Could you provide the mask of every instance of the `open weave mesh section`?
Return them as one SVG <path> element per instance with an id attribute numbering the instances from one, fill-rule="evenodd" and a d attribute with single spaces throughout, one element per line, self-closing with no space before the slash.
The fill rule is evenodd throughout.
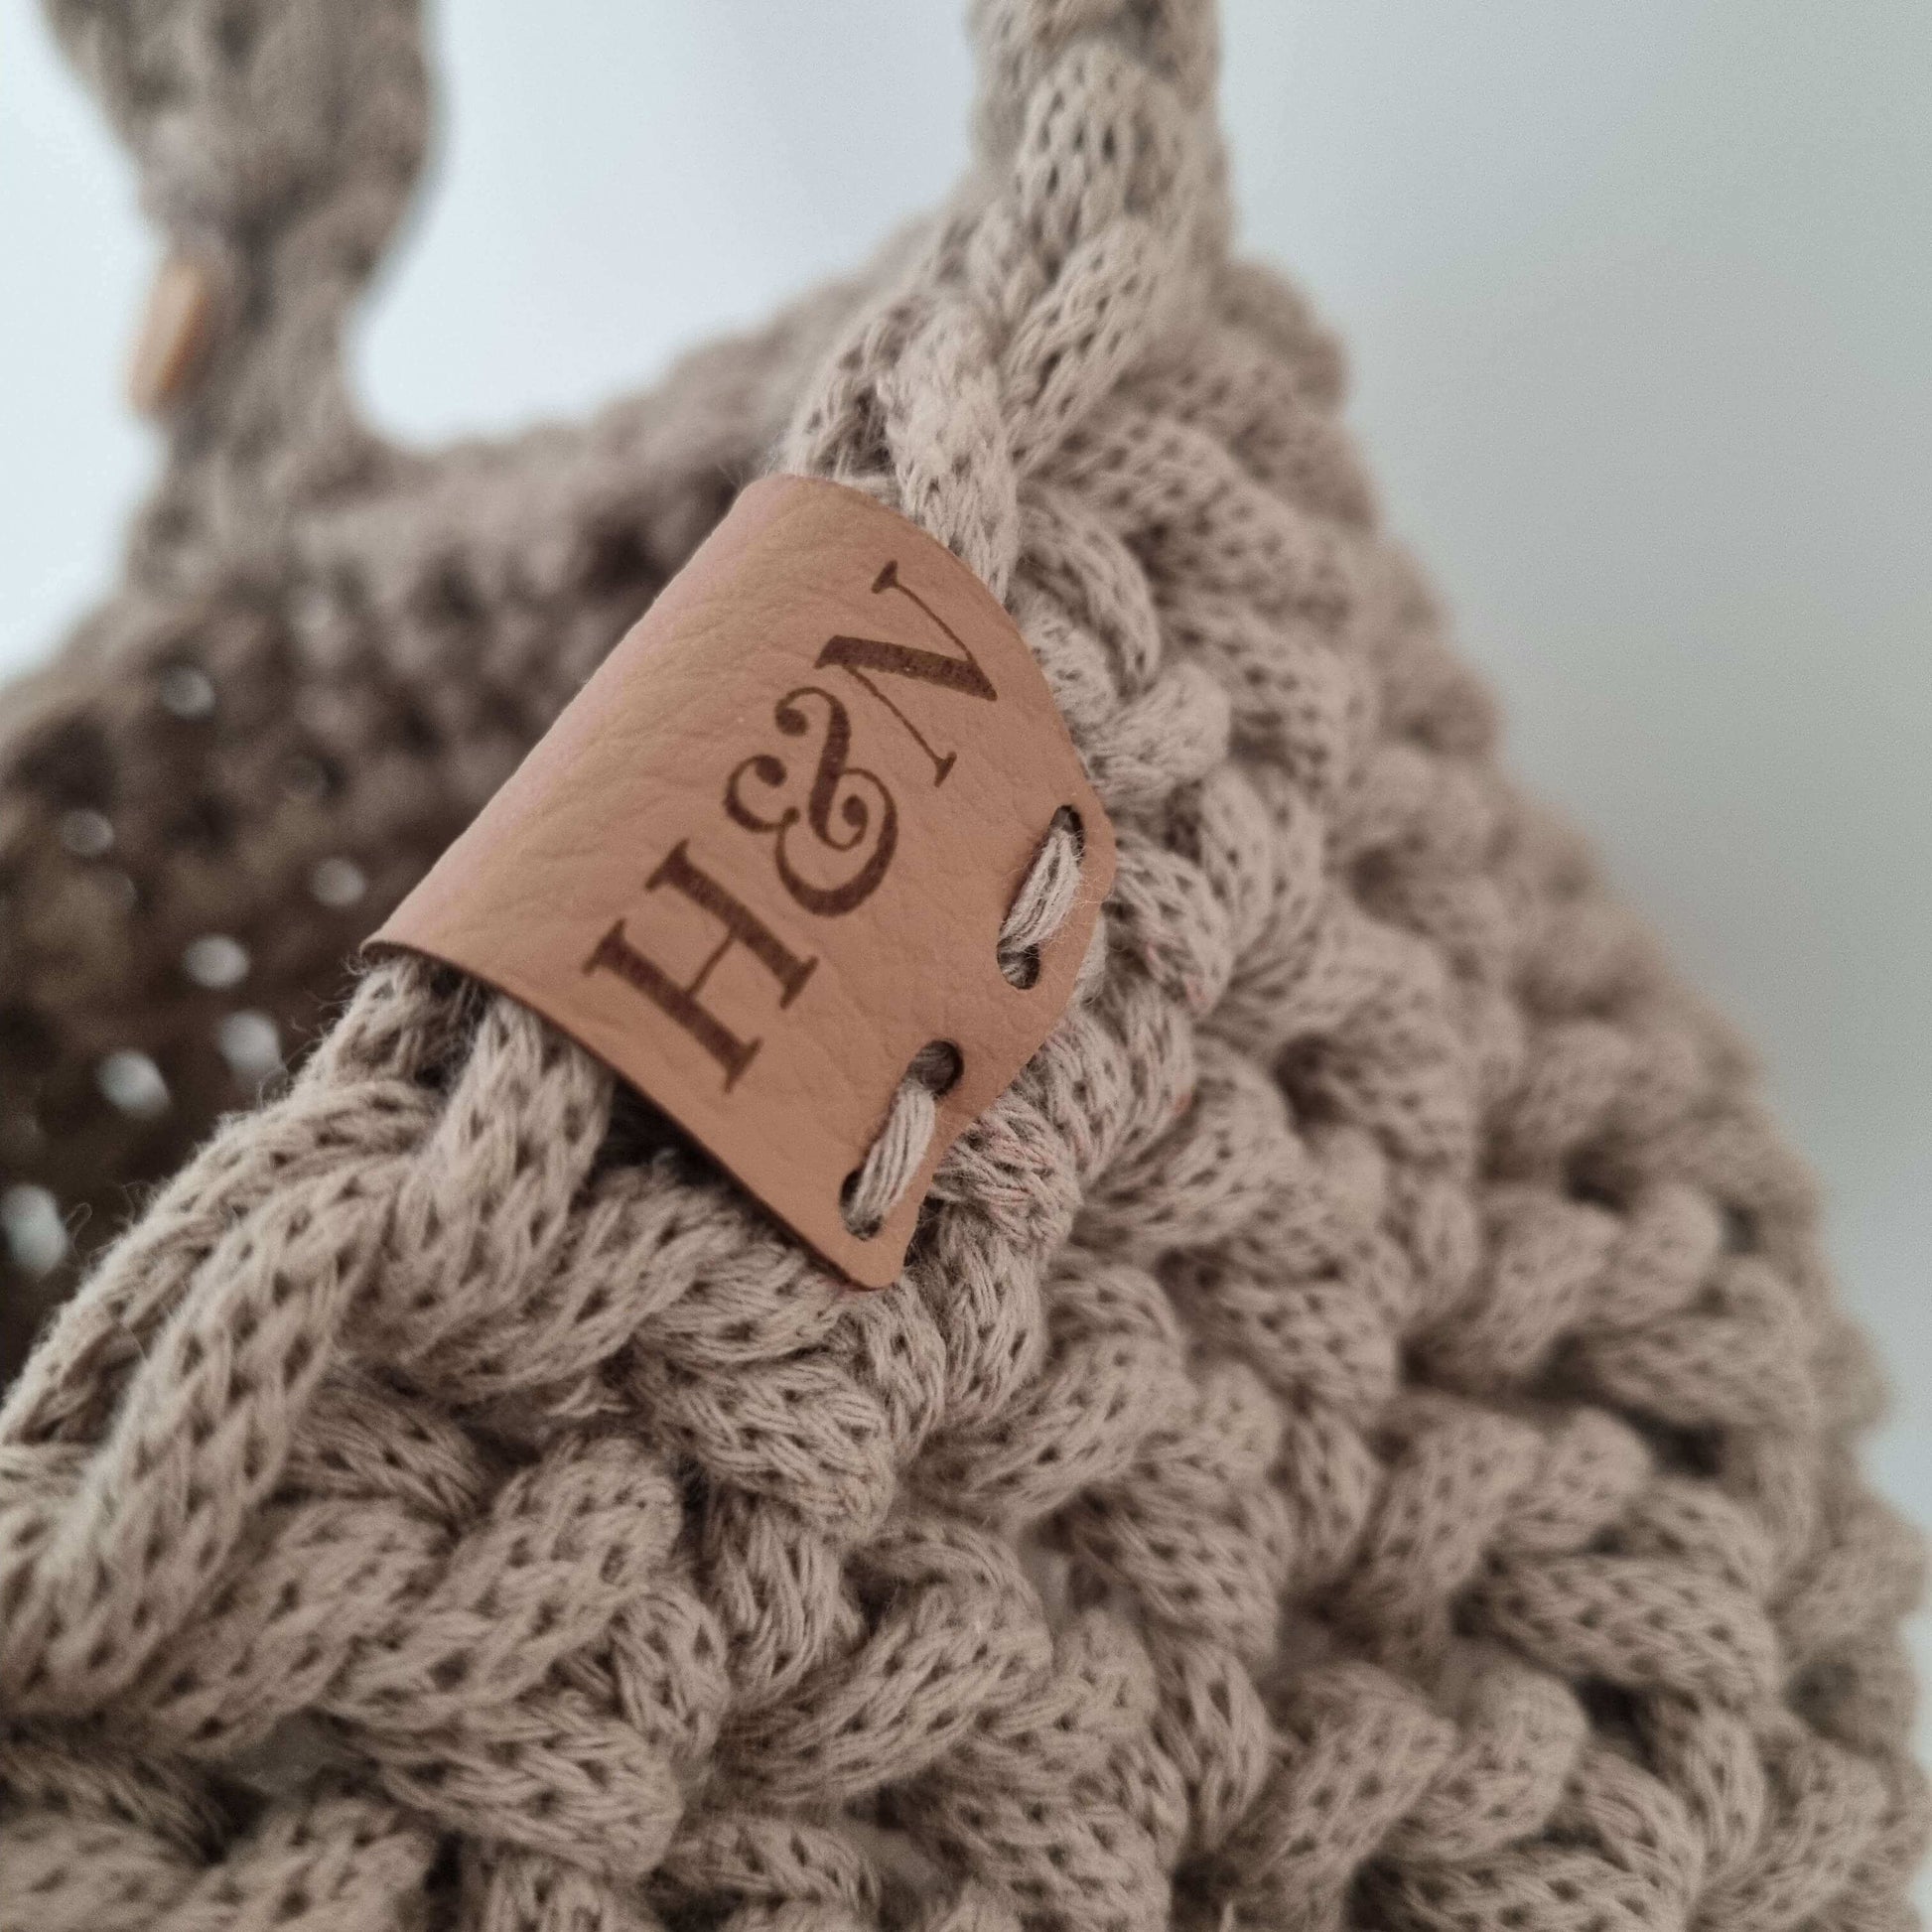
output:
<path id="1" fill-rule="evenodd" d="M 1002 597 L 1035 650 L 1120 838 L 1120 875 L 1075 1005 L 1030 1067 L 945 1159 L 901 1283 L 851 1296 L 526 1010 L 414 960 L 377 966 L 284 1093 L 218 1131 L 92 1269 L 0 1414 L 0 1926 L 46 1928 L 1895 1928 L 1923 1829 L 1897 1624 L 1918 1587 L 1913 1542 L 1860 1483 L 1850 1444 L 1875 1402 L 1870 1366 L 1830 1301 L 1807 1183 L 1763 1118 L 1743 1051 L 1667 974 L 1576 842 L 1527 806 L 1496 768 L 1490 714 L 1375 513 L 1337 419 L 1338 358 L 1293 294 L 1227 258 L 1208 10 L 1179 0 L 1006 0 L 977 12 L 985 74 L 978 174 L 803 382 L 780 464 L 871 488 L 952 546 Z M 362 660 L 473 721 L 498 676 L 517 723 L 449 734 L 483 768 L 444 793 L 460 814 L 562 694 L 537 634 L 568 623 L 580 671 L 614 621 L 560 564 L 531 617 L 503 589 L 572 517 L 550 500 L 597 432 L 423 472 L 323 514 L 296 491 L 267 558 L 294 570 L 314 530 L 421 585 L 441 540 L 490 584 L 468 630 L 377 599 Z M 609 457 L 629 491 L 654 448 L 640 433 Z"/>

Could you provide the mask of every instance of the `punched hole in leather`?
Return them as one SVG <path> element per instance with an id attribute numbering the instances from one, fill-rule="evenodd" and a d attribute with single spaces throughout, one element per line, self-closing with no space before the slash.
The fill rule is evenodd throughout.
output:
<path id="1" fill-rule="evenodd" d="M 798 1237 L 861 1287 L 897 1280 L 933 1171 L 956 1137 L 1007 1088 L 1063 1013 L 1115 870 L 1114 836 L 1032 652 L 997 598 L 947 549 L 869 495 L 823 481 L 784 477 L 754 483 L 465 833 L 370 941 L 443 959 L 532 1008 L 641 1090 Z M 935 1041 L 952 1047 L 957 1071 L 933 1095 L 932 1136 L 903 1189 L 870 1235 L 848 1227 L 843 1206 L 908 1068 Z M 1055 825 L 1073 833 L 1043 899 L 1031 983 L 1016 987 L 1001 968 L 1002 936 Z"/>

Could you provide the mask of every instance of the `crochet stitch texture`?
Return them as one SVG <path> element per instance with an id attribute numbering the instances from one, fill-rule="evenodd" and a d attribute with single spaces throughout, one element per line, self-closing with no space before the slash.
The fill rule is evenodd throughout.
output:
<path id="1" fill-rule="evenodd" d="M 869 488 L 950 545 L 1003 599 L 1037 654 L 1120 840 L 1120 873 L 1073 1007 L 1019 1082 L 947 1156 L 902 1282 L 849 1295 L 585 1055 L 517 1006 L 413 959 L 374 967 L 285 1091 L 222 1125 L 91 1268 L 0 1410 L 0 1928 L 605 1931 L 1327 1927 L 1868 1932 L 1899 1925 L 1924 1827 L 1898 1622 L 1918 1589 L 1915 1544 L 1860 1482 L 1851 1440 L 1874 1412 L 1876 1378 L 1830 1297 L 1808 1184 L 1763 1117 L 1743 1050 L 1671 977 L 1575 841 L 1528 806 L 1497 768 L 1491 714 L 1375 511 L 1338 418 L 1339 358 L 1290 290 L 1229 258 L 1210 9 L 1191 0 L 988 0 L 975 179 L 879 269 L 586 428 L 425 459 L 388 449 L 353 420 L 337 369 L 341 322 L 400 211 L 423 143 L 424 91 L 405 0 L 56 7 L 55 20 L 142 157 L 157 213 L 240 290 L 114 601 L 5 726 L 6 986 L 43 1094 L 78 1093 L 100 1053 L 140 1045 L 176 1096 L 152 1146 L 104 1112 L 11 1130 L 9 1173 L 104 1201 L 232 1099 L 199 1041 L 213 1000 L 168 977 L 197 934 L 245 932 L 255 998 L 288 1019 L 492 785 L 759 461 Z M 327 859 L 352 860 L 369 891 L 350 912 L 294 911 Z"/>

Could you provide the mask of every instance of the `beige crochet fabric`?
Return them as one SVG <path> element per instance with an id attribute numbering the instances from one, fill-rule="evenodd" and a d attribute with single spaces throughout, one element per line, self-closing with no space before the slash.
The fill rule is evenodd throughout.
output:
<path id="1" fill-rule="evenodd" d="M 1121 872 L 1075 1005 L 1032 1066 L 943 1163 L 903 1281 L 849 1295 L 597 1066 L 518 1007 L 414 961 L 374 969 L 285 1092 L 221 1129 L 93 1267 L 0 1411 L 0 1928 L 703 1929 L 1332 1927 L 1869 1932 L 1898 1925 L 1923 1827 L 1897 1622 L 1917 1590 L 1913 1542 L 1861 1485 L 1849 1444 L 1875 1401 L 1866 1358 L 1830 1304 L 1807 1184 L 1763 1120 L 1740 1048 L 1670 979 L 1581 853 L 1498 774 L 1488 712 L 1375 514 L 1337 421 L 1338 360 L 1288 290 L 1227 258 L 1209 11 L 1189 0 L 995 0 L 976 12 L 984 78 L 977 173 L 951 207 L 875 274 L 585 431 L 418 460 L 356 428 L 334 372 L 341 316 L 393 221 L 421 140 L 422 94 L 402 0 L 63 7 L 61 24 L 142 153 L 161 215 L 243 290 L 114 606 L 6 728 L 7 988 L 48 1095 L 75 1094 L 103 1051 L 148 1052 L 178 1099 L 152 1150 L 50 1115 L 12 1171 L 102 1201 L 223 1101 L 183 1071 L 220 988 L 184 986 L 176 961 L 195 937 L 239 937 L 286 1018 L 481 797 L 708 523 L 788 414 L 775 464 L 871 488 L 948 543 L 1003 597 L 1037 653 L 1120 838 Z M 330 860 L 368 883 L 352 910 L 291 916 Z"/>

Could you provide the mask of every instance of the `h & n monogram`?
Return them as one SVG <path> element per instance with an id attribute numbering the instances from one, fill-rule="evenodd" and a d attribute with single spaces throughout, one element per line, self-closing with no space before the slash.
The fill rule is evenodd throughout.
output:
<path id="1" fill-rule="evenodd" d="M 953 651 L 869 636 L 833 634 L 812 661 L 824 681 L 800 683 L 775 701 L 770 722 L 780 736 L 817 747 L 809 771 L 769 748 L 746 755 L 727 775 L 719 801 L 728 824 L 768 842 L 775 880 L 795 905 L 814 918 L 839 918 L 863 904 L 885 882 L 898 849 L 899 803 L 880 773 L 853 761 L 854 726 L 846 696 L 867 697 L 910 738 L 931 767 L 933 789 L 943 785 L 957 759 L 956 749 L 942 752 L 903 706 L 905 681 L 978 702 L 997 705 L 998 693 L 968 645 L 924 598 L 901 581 L 896 560 L 885 563 L 870 587 L 875 598 L 904 600 L 944 634 Z M 613 922 L 583 963 L 585 973 L 612 972 L 653 1003 L 717 1062 L 729 1092 L 757 1057 L 762 1039 L 746 1037 L 704 1002 L 706 983 L 734 948 L 741 948 L 776 983 L 778 1009 L 788 1009 L 809 984 L 818 959 L 801 952 L 691 855 L 689 836 L 680 838 L 644 881 L 645 894 L 675 893 L 717 924 L 718 940 L 690 977 L 678 980 L 628 935 L 623 917 Z"/>

